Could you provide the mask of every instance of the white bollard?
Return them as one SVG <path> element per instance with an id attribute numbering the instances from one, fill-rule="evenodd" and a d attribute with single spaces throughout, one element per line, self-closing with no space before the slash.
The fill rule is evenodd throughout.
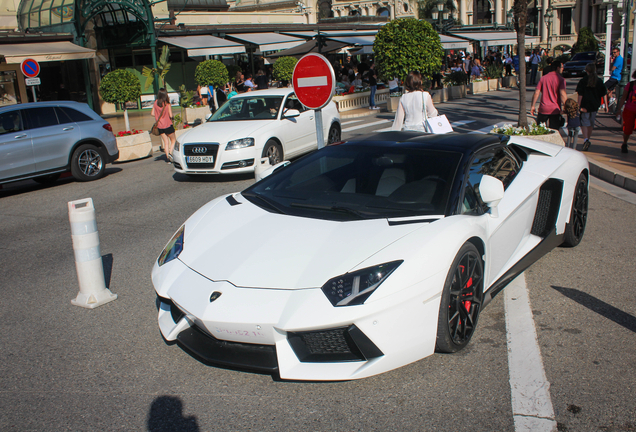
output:
<path id="1" fill-rule="evenodd" d="M 74 305 L 92 309 L 106 303 L 116 299 L 117 295 L 106 288 L 99 239 L 96 224 L 95 211 L 92 198 L 85 199 L 68 202 L 69 215 L 76 268 L 80 290 L 77 297 L 70 302 Z"/>

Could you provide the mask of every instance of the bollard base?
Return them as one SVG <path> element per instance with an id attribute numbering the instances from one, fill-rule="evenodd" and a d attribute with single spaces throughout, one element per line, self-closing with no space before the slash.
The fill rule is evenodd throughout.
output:
<path id="1" fill-rule="evenodd" d="M 79 292 L 77 296 L 74 300 L 70 302 L 74 305 L 86 308 L 92 309 L 114 300 L 118 298 L 117 294 L 113 294 L 109 289 L 105 289 L 97 293 L 87 294 Z"/>

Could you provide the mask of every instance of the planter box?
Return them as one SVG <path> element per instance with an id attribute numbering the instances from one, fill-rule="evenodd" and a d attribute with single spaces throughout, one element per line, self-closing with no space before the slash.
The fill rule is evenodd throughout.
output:
<path id="1" fill-rule="evenodd" d="M 469 84 L 468 93 L 473 94 L 477 94 L 484 93 L 488 92 L 488 81 L 482 81 L 480 82 L 473 82 Z"/>
<path id="2" fill-rule="evenodd" d="M 430 92 L 431 96 L 434 103 L 441 103 L 445 102 L 449 100 L 449 92 L 447 88 L 442 88 L 444 89 L 440 89 L 430 90 Z"/>
<path id="3" fill-rule="evenodd" d="M 116 138 L 119 151 L 119 157 L 116 162 L 124 162 L 144 158 L 149 156 L 153 153 L 153 148 L 149 132 L 145 130 L 142 134 L 130 135 Z"/>
<path id="4" fill-rule="evenodd" d="M 400 99 L 400 97 L 389 97 L 387 100 L 387 111 L 390 112 L 396 112 L 398 108 Z"/>
<path id="5" fill-rule="evenodd" d="M 541 79 L 542 75 L 542 71 L 537 71 L 536 79 L 537 83 Z M 529 72 L 527 72 L 526 77 L 526 82 L 529 86 L 530 81 L 531 73 Z"/>
<path id="6" fill-rule="evenodd" d="M 488 90 L 491 91 L 495 91 L 500 89 L 500 84 L 499 79 L 495 78 L 496 79 L 488 79 Z"/>
<path id="7" fill-rule="evenodd" d="M 188 128 L 186 129 L 179 129 L 175 131 L 175 134 L 176 138 L 177 138 L 186 132 L 192 129 L 193 128 Z"/>
<path id="8" fill-rule="evenodd" d="M 465 98 L 466 96 L 466 85 L 460 85 L 458 86 L 453 86 L 449 87 L 449 98 L 452 99 L 458 99 Z"/>
<path id="9" fill-rule="evenodd" d="M 192 124 L 195 120 L 199 119 L 203 122 L 205 122 L 207 116 L 211 113 L 210 109 L 206 106 L 202 107 L 194 108 L 185 108 L 185 112 L 187 123 Z"/>
<path id="10" fill-rule="evenodd" d="M 506 88 L 516 88 L 518 87 L 517 82 L 517 77 L 515 76 L 507 76 L 502 78 L 502 86 Z"/>

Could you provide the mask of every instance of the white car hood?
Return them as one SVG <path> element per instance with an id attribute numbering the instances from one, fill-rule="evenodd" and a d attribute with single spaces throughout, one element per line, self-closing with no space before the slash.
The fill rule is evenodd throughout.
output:
<path id="1" fill-rule="evenodd" d="M 238 287 L 285 289 L 318 288 L 332 278 L 348 272 L 377 252 L 407 234 L 425 225 L 420 223 L 389 226 L 386 219 L 339 222 L 305 218 L 270 213 L 250 203 L 241 196 L 237 195 L 240 204 L 231 205 L 224 199 L 212 208 L 194 227 L 186 222 L 184 249 L 178 258 L 196 272 L 214 281 L 228 281 Z"/>
<path id="2" fill-rule="evenodd" d="M 196 143 L 208 143 L 217 142 L 223 144 L 231 140 L 250 137 L 259 130 L 272 123 L 272 120 L 254 120 L 250 121 L 229 121 L 207 122 L 194 128 L 181 136 L 179 140 L 181 144 Z"/>

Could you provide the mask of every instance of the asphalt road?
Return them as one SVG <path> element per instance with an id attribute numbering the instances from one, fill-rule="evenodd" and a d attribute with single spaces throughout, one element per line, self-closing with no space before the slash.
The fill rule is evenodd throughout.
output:
<path id="1" fill-rule="evenodd" d="M 67 178 L 47 188 L 30 181 L 7 185 L 0 191 L 0 313 L 0 430 L 32 431 L 95 431 L 126 430 L 175 431 L 299 430 L 378 431 L 514 431 L 503 294 L 495 298 L 481 315 L 477 333 L 468 348 L 455 355 L 436 354 L 406 367 L 364 380 L 330 383 L 281 382 L 271 376 L 204 365 L 177 346 L 165 344 L 157 328 L 155 297 L 149 277 L 153 262 L 171 235 L 193 211 L 216 196 L 243 189 L 254 181 L 249 177 L 212 177 L 194 181 L 174 173 L 162 157 L 109 166 L 107 177 L 97 182 L 79 183 Z M 636 383 L 636 303 L 633 289 L 636 228 L 635 205 L 591 187 L 588 229 L 579 248 L 553 250 L 525 273 L 539 346 L 559 431 L 636 431 L 635 387 Z M 92 311 L 69 304 L 78 292 L 66 202 L 88 197 L 94 200 L 109 288 L 120 298 Z M 391 126 L 381 114 L 342 127 L 367 126 L 345 132 L 345 137 Z M 452 122 L 478 117 L 480 107 L 466 104 L 461 114 L 446 110 Z M 493 122 L 509 115 L 505 99 L 514 95 L 501 94 L 501 112 L 493 113 Z M 476 130 L 488 126 L 490 112 L 483 113 L 472 125 Z"/>

